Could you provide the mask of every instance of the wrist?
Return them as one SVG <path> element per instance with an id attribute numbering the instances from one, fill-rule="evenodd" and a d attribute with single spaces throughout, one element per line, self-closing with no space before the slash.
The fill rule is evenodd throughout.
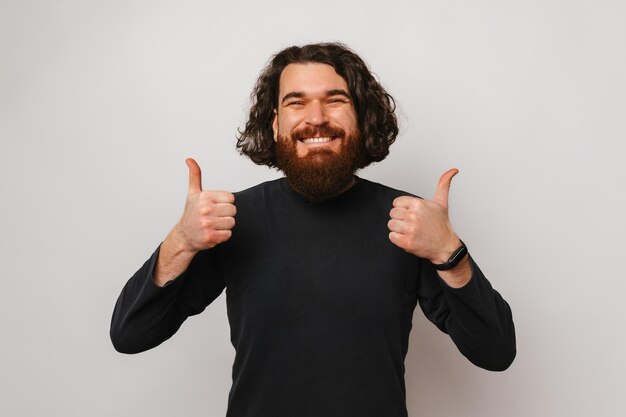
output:
<path id="1" fill-rule="evenodd" d="M 179 255 L 183 254 L 194 255 L 198 252 L 189 242 L 184 233 L 177 223 L 167 236 L 164 242 L 168 247 L 172 254 Z"/>
<path id="2" fill-rule="evenodd" d="M 436 263 L 438 264 L 433 263 L 433 265 L 438 271 L 442 271 L 451 270 L 458 266 L 467 256 L 468 252 L 467 248 L 463 241 L 458 240 L 460 241 L 460 245 L 450 256 L 445 262 L 441 263 Z"/>
<path id="3" fill-rule="evenodd" d="M 163 287 L 167 283 L 175 278 L 184 272 L 198 251 L 189 248 L 183 236 L 182 237 L 176 225 L 166 237 L 160 247 L 156 268 L 154 272 L 153 279 L 154 283 L 159 287 Z"/>
<path id="4" fill-rule="evenodd" d="M 460 248 L 463 243 L 456 235 L 445 243 L 440 251 L 433 257 L 428 259 L 432 264 L 436 265 L 443 264 L 449 261 L 450 257 Z"/>

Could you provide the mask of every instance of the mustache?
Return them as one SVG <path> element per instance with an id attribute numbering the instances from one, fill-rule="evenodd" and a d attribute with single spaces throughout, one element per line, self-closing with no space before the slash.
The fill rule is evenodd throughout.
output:
<path id="1" fill-rule="evenodd" d="M 291 136 L 293 140 L 300 140 L 305 138 L 316 137 L 331 137 L 344 138 L 346 134 L 345 130 L 339 127 L 325 126 L 314 127 L 308 126 L 293 132 Z"/>

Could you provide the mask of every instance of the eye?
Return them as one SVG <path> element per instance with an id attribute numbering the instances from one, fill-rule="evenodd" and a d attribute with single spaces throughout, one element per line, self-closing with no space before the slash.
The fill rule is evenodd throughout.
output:
<path id="1" fill-rule="evenodd" d="M 291 101 L 287 103 L 286 106 L 299 106 L 304 104 L 304 102 L 302 101 Z"/>
<path id="2" fill-rule="evenodd" d="M 327 101 L 327 102 L 331 104 L 344 103 L 348 103 L 348 101 L 346 99 L 342 98 L 332 98 Z"/>

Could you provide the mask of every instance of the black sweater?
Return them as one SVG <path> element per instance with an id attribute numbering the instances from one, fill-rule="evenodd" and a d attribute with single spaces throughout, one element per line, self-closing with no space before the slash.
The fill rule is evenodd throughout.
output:
<path id="1" fill-rule="evenodd" d="M 393 199 L 406 193 L 359 178 L 356 184 L 341 196 L 323 203 L 309 203 L 291 190 L 284 179 L 267 182 L 235 194 L 236 223 L 230 240 L 195 256 L 187 271 L 163 288 L 156 287 L 152 279 L 159 249 L 127 283 L 117 301 L 111 322 L 111 340 L 119 352 L 136 353 L 155 347 L 173 335 L 187 317 L 200 313 L 226 288 L 228 317 L 231 329 L 231 340 L 236 352 L 233 368 L 233 382 L 228 401 L 227 417 L 407 417 L 404 375 L 404 364 L 414 308 L 418 303 L 428 319 L 450 336 L 462 354 L 476 365 L 489 370 L 505 370 L 515 357 L 515 334 L 510 308 L 470 258 L 473 273 L 470 282 L 459 290 L 447 286 L 429 262 L 407 253 L 389 241 L 387 224 Z"/>

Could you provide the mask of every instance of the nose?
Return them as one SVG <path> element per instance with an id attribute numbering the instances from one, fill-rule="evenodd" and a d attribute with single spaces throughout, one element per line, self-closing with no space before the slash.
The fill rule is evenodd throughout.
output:
<path id="1" fill-rule="evenodd" d="M 324 124 L 328 121 L 327 118 L 326 110 L 323 105 L 323 104 L 316 100 L 314 100 L 309 104 L 308 109 L 306 116 L 306 123 L 310 125 L 319 126 Z"/>

